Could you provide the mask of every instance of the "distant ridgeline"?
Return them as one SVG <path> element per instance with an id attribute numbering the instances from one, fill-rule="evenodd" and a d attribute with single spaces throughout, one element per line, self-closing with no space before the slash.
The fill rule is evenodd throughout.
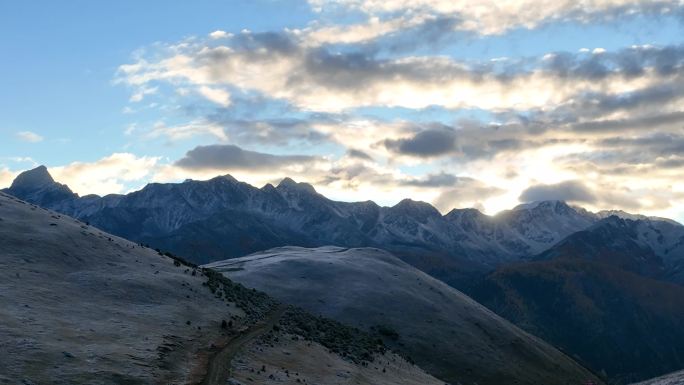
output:
<path id="1" fill-rule="evenodd" d="M 504 263 L 528 259 L 547 250 L 571 234 L 593 227 L 608 228 L 617 227 L 615 235 L 628 227 L 633 228 L 626 235 L 634 238 L 635 247 L 650 250 L 659 259 L 660 267 L 648 267 L 650 274 L 682 283 L 684 279 L 680 269 L 684 256 L 684 227 L 674 221 L 616 212 L 592 213 L 580 208 L 572 207 L 561 201 L 547 201 L 525 204 L 491 217 L 473 209 L 455 209 L 444 215 L 428 203 L 406 199 L 392 207 L 381 207 L 371 201 L 350 203 L 333 201 L 317 193 L 312 186 L 286 178 L 277 186 L 268 185 L 257 188 L 226 175 L 203 181 L 162 184 L 154 183 L 126 195 L 89 196 L 79 197 L 65 185 L 55 182 L 45 166 L 21 173 L 6 192 L 25 200 L 73 216 L 114 234 L 174 252 L 198 264 L 240 256 L 275 247 L 289 245 L 309 247 L 331 245 L 346 247 L 376 247 L 391 251 L 410 263 L 448 282 L 458 282 L 460 276 L 452 271 L 487 271 Z"/>

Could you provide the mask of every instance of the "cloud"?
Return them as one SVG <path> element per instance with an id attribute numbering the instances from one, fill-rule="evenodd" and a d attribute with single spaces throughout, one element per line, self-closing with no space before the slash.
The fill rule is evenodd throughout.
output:
<path id="1" fill-rule="evenodd" d="M 231 103 L 230 93 L 222 89 L 205 86 L 198 87 L 198 92 L 208 100 L 219 105 L 223 107 L 228 107 Z"/>
<path id="2" fill-rule="evenodd" d="M 637 46 L 618 51 L 588 56 L 582 53 L 554 53 L 551 60 L 533 58 L 497 65 L 488 62 L 464 62 L 442 56 L 426 56 L 382 57 L 373 52 L 352 49 L 341 52 L 330 47 L 310 47 L 304 38 L 291 32 L 250 33 L 243 32 L 225 41 L 226 45 L 217 45 L 210 41 L 199 41 L 168 46 L 155 54 L 156 60 L 140 59 L 137 63 L 119 66 L 119 80 L 137 88 L 157 82 L 212 88 L 232 87 L 243 92 L 255 92 L 275 100 L 282 100 L 306 111 L 339 112 L 360 107 L 373 106 L 419 108 L 438 106 L 449 108 L 477 108 L 491 110 L 552 109 L 570 102 L 580 95 L 600 92 L 610 95 L 624 94 L 654 85 L 676 75 L 684 62 L 684 49 L 680 46 L 663 47 Z"/>
<path id="3" fill-rule="evenodd" d="M 1 168 L 0 169 L 0 188 L 5 188 L 9 187 L 14 179 L 18 174 L 17 172 L 13 172 L 8 169 L 4 167 L 3 167 Z"/>
<path id="4" fill-rule="evenodd" d="M 289 166 L 296 165 L 303 165 L 314 162 L 320 158 L 303 155 L 276 155 L 246 150 L 234 145 L 210 145 L 206 146 L 199 146 L 187 152 L 185 156 L 179 160 L 174 165 L 185 169 L 198 170 L 257 170 L 261 171 L 279 169 Z"/>
<path id="5" fill-rule="evenodd" d="M 154 94 L 158 91 L 158 87 L 146 87 L 142 86 L 144 87 L 139 87 L 131 96 L 129 99 L 130 102 L 141 102 L 145 97 L 145 96 Z"/>
<path id="6" fill-rule="evenodd" d="M 577 131 L 598 132 L 623 132 L 628 129 L 652 129 L 684 122 L 684 111 L 677 111 L 670 113 L 664 113 L 617 119 L 613 119 L 599 120 L 584 122 L 573 125 L 573 129 Z"/>
<path id="7" fill-rule="evenodd" d="M 458 183 L 459 178 L 454 175 L 442 172 L 438 174 L 429 174 L 422 178 L 410 179 L 401 183 L 408 186 L 425 187 L 449 187 L 454 185 Z"/>
<path id="8" fill-rule="evenodd" d="M 371 156 L 361 150 L 351 149 L 347 151 L 347 155 L 350 157 L 362 160 L 370 161 L 374 161 L 374 160 Z"/>
<path id="9" fill-rule="evenodd" d="M 31 143 L 35 143 L 43 141 L 44 139 L 42 136 L 30 131 L 22 131 L 16 133 L 16 136 L 19 140 Z"/>
<path id="10" fill-rule="evenodd" d="M 579 2 L 568 0 L 553 1 L 549 0 L 536 1 L 530 0 L 509 1 L 505 2 L 491 0 L 478 2 L 477 7 L 466 1 L 440 0 L 391 0 L 387 1 L 367 0 L 308 0 L 312 7 L 320 12 L 336 12 L 345 11 L 366 13 L 370 18 L 367 23 L 347 27 L 342 36 L 347 39 L 351 31 L 363 31 L 364 35 L 381 36 L 407 27 L 401 21 L 411 16 L 415 18 L 440 17 L 452 17 L 460 21 L 453 26 L 454 30 L 468 31 L 476 34 L 487 35 L 501 34 L 513 29 L 522 28 L 533 29 L 551 22 L 575 22 L 584 23 L 611 20 L 621 17 L 640 15 L 675 15 L 682 10 L 682 1 L 648 0 L 594 0 Z"/>
<path id="11" fill-rule="evenodd" d="M 155 123 L 152 128 L 146 132 L 145 137 L 149 139 L 155 139 L 161 137 L 165 137 L 171 142 L 207 135 L 213 137 L 221 141 L 227 141 L 228 137 L 224 129 L 221 125 L 202 119 L 197 119 L 187 123 L 169 126 L 163 121 Z M 140 131 L 140 127 L 134 126 L 134 131 Z"/>
<path id="12" fill-rule="evenodd" d="M 427 15 L 409 15 L 382 20 L 377 17 L 369 17 L 366 23 L 343 25 L 334 25 L 320 26 L 307 28 L 302 30 L 294 30 L 295 34 L 305 39 L 306 43 L 313 46 L 318 46 L 326 44 L 352 44 L 365 43 L 387 35 L 414 28 L 424 28 L 425 25 L 429 25 L 433 18 Z"/>
<path id="13" fill-rule="evenodd" d="M 405 139 L 385 140 L 384 145 L 390 150 L 400 154 L 422 157 L 430 157 L 443 155 L 453 152 L 456 148 L 456 134 L 454 130 L 448 127 L 442 127 L 427 129 L 416 133 L 413 137 Z"/>
<path id="14" fill-rule="evenodd" d="M 498 187 L 489 185 L 479 180 L 468 177 L 456 177 L 453 183 L 446 189 L 441 191 L 433 203 L 441 212 L 445 213 L 455 208 L 473 207 L 483 210 L 485 202 L 493 197 L 501 195 L 506 191 Z"/>
<path id="15" fill-rule="evenodd" d="M 230 137 L 233 142 L 243 144 L 278 145 L 290 145 L 294 142 L 301 142 L 309 144 L 316 144 L 329 140 L 328 135 L 315 128 L 320 124 L 332 123 L 329 119 L 323 116 L 289 117 L 280 117 L 274 118 L 268 117 L 259 119 L 235 117 L 233 111 L 222 109 L 207 116 L 204 124 L 213 127 L 221 127 L 225 135 Z"/>
<path id="16" fill-rule="evenodd" d="M 561 196 L 595 209 L 618 207 L 657 211 L 684 204 L 684 182 L 678 182 L 684 166 L 680 136 L 684 121 L 684 45 L 635 45 L 621 49 L 593 47 L 571 52 L 554 51 L 528 57 L 466 60 L 441 44 L 454 44 L 474 35 L 493 35 L 558 22 L 597 23 L 631 15 L 668 15 L 682 11 L 683 2 L 620 0 L 577 2 L 525 1 L 470 4 L 460 1 L 348 0 L 311 2 L 322 12 L 320 21 L 311 22 L 306 28 L 264 32 L 217 33 L 149 47 L 129 64 L 121 66 L 116 77 L 135 93 L 143 89 L 175 90 L 168 102 L 190 117 L 186 123 L 171 124 L 160 121 L 150 129 L 138 126 L 134 134 L 177 141 L 200 137 L 222 144 L 196 147 L 175 163 L 163 166 L 158 178 L 169 180 L 212 176 L 225 171 L 256 184 L 288 176 L 312 183 L 340 199 L 400 199 L 407 196 L 435 203 L 442 209 L 475 205 L 492 213 L 514 205 L 525 196 Z M 336 24 L 344 12 L 353 14 L 356 24 Z M 276 148 L 300 155 L 304 149 L 320 156 L 272 154 Z"/>
<path id="17" fill-rule="evenodd" d="M 635 158 L 631 156 L 626 156 L 618 158 L 621 163 L 642 163 L 651 161 L 658 157 L 666 157 L 672 155 L 680 155 L 684 154 L 684 135 L 661 132 L 645 135 L 645 136 L 625 138 L 626 137 L 612 137 L 598 141 L 598 145 L 603 147 L 621 151 L 615 151 L 616 155 L 632 153 L 631 155 L 639 155 Z"/>
<path id="18" fill-rule="evenodd" d="M 580 174 L 592 173 L 599 174 L 606 178 L 615 177 L 634 184 L 641 184 L 645 178 L 650 180 L 649 185 L 653 187 L 669 181 L 683 167 L 684 151 L 684 138 L 681 134 L 662 132 L 630 137 L 609 137 L 595 140 L 592 145 L 592 150 L 586 152 L 566 155 L 558 158 L 557 163 Z M 671 190 L 671 187 L 663 186 L 663 190 Z"/>
<path id="19" fill-rule="evenodd" d="M 130 153 L 114 153 L 95 162 L 74 162 L 64 166 L 50 167 L 49 171 L 56 181 L 66 184 L 75 192 L 81 195 L 93 194 L 104 195 L 112 193 L 124 193 L 130 189 L 130 183 L 143 181 L 154 173 L 160 158 L 143 156 L 139 157 Z"/>
<path id="20" fill-rule="evenodd" d="M 220 39 L 228 37 L 229 37 L 233 34 L 226 33 L 228 32 L 221 30 L 217 30 L 210 33 L 209 36 L 212 39 Z"/>
<path id="21" fill-rule="evenodd" d="M 567 181 L 556 184 L 550 185 L 539 185 L 531 186 L 522 192 L 519 198 L 521 202 L 530 202 L 552 200 L 557 200 L 580 203 L 594 203 L 597 199 L 593 192 L 582 183 L 578 181 Z"/>

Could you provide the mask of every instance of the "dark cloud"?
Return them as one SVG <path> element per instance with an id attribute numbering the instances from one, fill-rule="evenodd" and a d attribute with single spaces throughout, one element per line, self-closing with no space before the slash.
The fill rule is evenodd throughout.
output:
<path id="1" fill-rule="evenodd" d="M 451 174 L 445 173 L 440 173 L 438 174 L 430 174 L 422 178 L 417 179 L 413 179 L 402 182 L 403 185 L 410 186 L 433 188 L 436 187 L 449 187 L 458 184 L 459 178 Z"/>
<path id="2" fill-rule="evenodd" d="M 613 137 L 597 140 L 592 144 L 596 147 L 593 151 L 573 154 L 557 159 L 558 163 L 583 175 L 588 171 L 604 175 L 637 176 L 641 173 L 656 171 L 660 168 L 679 168 L 682 164 L 681 160 L 684 153 L 684 135 L 662 132 L 648 135 L 629 137 Z"/>
<path id="3" fill-rule="evenodd" d="M 351 149 L 347 151 L 347 156 L 358 159 L 363 160 L 372 161 L 374 160 L 371 156 L 364 152 L 359 150 L 353 149 Z"/>
<path id="4" fill-rule="evenodd" d="M 523 191 L 518 200 L 524 202 L 528 202 L 552 200 L 557 200 L 574 202 L 591 203 L 596 202 L 596 197 L 592 191 L 579 181 L 568 181 L 550 185 L 538 185 L 532 186 Z"/>
<path id="5" fill-rule="evenodd" d="M 304 66 L 302 70 L 292 74 L 286 83 L 290 86 L 297 88 L 302 85 L 308 87 L 312 83 L 331 89 L 362 93 L 367 92 L 368 88 L 377 85 L 384 85 L 391 82 L 404 81 L 411 83 L 441 83 L 456 79 L 461 79 L 475 82 L 481 80 L 486 73 L 479 70 L 466 68 L 460 63 L 441 60 L 406 60 L 400 61 L 377 57 L 377 52 L 365 50 L 353 50 L 346 52 L 332 51 L 324 46 L 313 49 L 309 49 L 303 52 L 303 58 Z"/>
<path id="6" fill-rule="evenodd" d="M 278 119 L 267 118 L 250 120 L 248 119 L 217 119 L 214 116 L 213 122 L 221 125 L 232 140 L 239 143 L 252 143 L 270 145 L 285 145 L 294 142 L 303 142 L 309 144 L 315 144 L 328 140 L 328 136 L 312 128 L 312 125 L 316 123 L 315 119 L 284 118 Z"/>
<path id="7" fill-rule="evenodd" d="M 345 117 L 339 114 L 307 112 L 299 112 L 294 116 L 290 116 L 294 113 L 293 107 L 284 101 L 270 99 L 263 95 L 252 93 L 238 93 L 231 96 L 231 105 L 227 108 L 212 108 L 205 111 L 188 111 L 190 115 L 199 112 L 203 114 L 204 119 L 208 122 L 222 127 L 227 136 L 236 144 L 260 144 L 265 145 L 318 144 L 329 140 L 329 135 L 321 132 L 314 127 L 323 123 L 328 125 L 340 123 Z"/>
<path id="8" fill-rule="evenodd" d="M 453 15 L 444 15 L 429 19 L 415 27 L 406 29 L 400 33 L 381 38 L 379 42 L 372 42 L 375 46 L 379 45 L 384 49 L 395 54 L 414 50 L 421 48 L 429 47 L 435 49 L 450 45 L 457 41 L 461 41 L 460 36 L 465 34 L 457 29 L 458 24 L 462 22 L 462 19 Z"/>
<path id="9" fill-rule="evenodd" d="M 415 134 L 412 138 L 393 140 L 385 140 L 384 144 L 386 148 L 399 154 L 423 157 L 431 157 L 443 155 L 450 153 L 456 150 L 456 131 L 449 127 L 442 126 L 438 128 L 432 128 L 421 131 Z"/>
<path id="10" fill-rule="evenodd" d="M 234 145 L 210 145 L 206 146 L 199 146 L 187 152 L 185 156 L 176 162 L 175 165 L 182 168 L 197 170 L 208 169 L 229 169 L 252 170 L 273 170 L 285 166 L 296 164 L 304 164 L 311 163 L 317 160 L 317 157 L 301 155 L 275 155 L 246 150 Z"/>
<path id="11" fill-rule="evenodd" d="M 639 137 L 616 137 L 600 140 L 597 144 L 604 146 L 625 148 L 628 147 L 636 147 L 643 151 L 647 150 L 662 155 L 669 154 L 684 154 L 684 136 L 670 133 L 656 133 L 650 135 Z"/>
<path id="12" fill-rule="evenodd" d="M 628 129 L 632 129 L 651 130 L 655 128 L 684 122 L 684 112 L 677 111 L 677 112 L 657 114 L 619 119 L 600 120 L 578 123 L 571 126 L 573 130 L 581 132 L 613 132 L 622 131 Z"/>
<path id="13" fill-rule="evenodd" d="M 297 42 L 291 35 L 280 32 L 269 31 L 265 32 L 245 32 L 236 34 L 232 40 L 234 49 L 241 51 L 252 52 L 265 49 L 271 53 L 286 54 L 291 54 L 299 51 L 300 48 Z"/>
<path id="14" fill-rule="evenodd" d="M 653 69 L 659 76 L 670 76 L 681 72 L 684 65 L 684 44 L 660 47 L 632 47 L 618 51 L 593 54 L 562 52 L 555 53 L 547 59 L 531 58 L 509 61 L 494 65 L 490 62 L 471 63 L 467 64 L 440 60 L 410 60 L 398 61 L 385 59 L 374 50 L 362 49 L 339 52 L 326 47 L 291 52 L 295 54 L 304 56 L 304 71 L 293 74 L 288 83 L 293 85 L 300 82 L 313 81 L 324 86 L 342 89 L 356 89 L 360 91 L 375 83 L 400 80 L 415 82 L 437 83 L 460 79 L 476 82 L 488 77 L 505 83 L 518 77 L 525 76 L 540 68 L 552 75 L 567 80 L 573 79 L 598 81 L 614 75 L 629 79 L 644 75 L 646 68 Z M 447 29 L 452 19 L 432 20 L 434 30 Z M 429 34 L 430 27 L 425 32 Z"/>
<path id="15" fill-rule="evenodd" d="M 658 159 L 656 161 L 656 166 L 667 169 L 675 169 L 684 168 L 684 157 L 676 156 L 672 157 Z"/>
<path id="16" fill-rule="evenodd" d="M 393 175 L 380 173 L 376 170 L 367 166 L 361 162 L 340 166 L 333 167 L 326 175 L 318 180 L 316 184 L 326 185 L 337 182 L 341 182 L 344 187 L 355 189 L 362 183 L 368 183 L 380 186 L 392 186 L 396 185 L 396 181 Z"/>
<path id="17" fill-rule="evenodd" d="M 644 75 L 646 68 L 652 68 L 658 75 L 667 76 L 680 72 L 684 63 L 684 45 L 671 45 L 662 47 L 642 46 L 632 47 L 613 52 L 605 52 L 598 54 L 559 52 L 554 54 L 542 63 L 544 68 L 562 78 L 572 78 L 590 80 L 601 80 L 610 75 L 617 74 L 629 79 Z"/>
<path id="18" fill-rule="evenodd" d="M 684 90 L 681 85 L 683 83 L 680 79 L 665 84 L 658 84 L 654 86 L 641 89 L 631 92 L 621 94 L 587 93 L 579 96 L 570 103 L 554 111 L 552 115 L 557 118 L 564 116 L 566 121 L 575 121 L 579 118 L 590 119 L 593 117 L 600 117 L 604 115 L 618 111 L 630 111 L 648 109 L 652 109 L 661 110 L 663 105 L 684 97 Z"/>
<path id="19" fill-rule="evenodd" d="M 628 175 L 644 172 L 645 168 L 677 168 L 681 163 L 681 158 L 684 153 L 684 136 L 677 134 L 662 132 L 643 136 L 631 137 L 613 137 L 599 140 L 595 142 L 597 149 L 589 153 L 575 154 L 562 160 L 575 167 L 593 168 L 595 172 L 599 172 L 603 174 Z M 635 170 L 634 166 L 640 166 L 640 171 Z"/>

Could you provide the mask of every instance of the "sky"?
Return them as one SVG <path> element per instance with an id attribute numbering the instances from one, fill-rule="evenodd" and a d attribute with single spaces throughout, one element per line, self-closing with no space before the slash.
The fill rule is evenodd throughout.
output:
<path id="1" fill-rule="evenodd" d="M 407 197 L 432 203 L 444 213 L 453 208 L 475 207 L 490 215 L 524 202 L 557 198 L 593 210 L 610 209 L 684 219 L 684 57 L 684 1 L 632 0 L 508 0 L 471 2 L 458 0 L 367 0 L 135 1 L 97 2 L 82 0 L 61 1 L 0 1 L 0 187 L 7 187 L 19 172 L 44 163 L 54 177 L 81 195 L 131 192 L 151 182 L 176 182 L 228 174 L 258 187 L 288 177 L 311 184 L 329 198 L 347 201 L 371 200 L 390 206 Z"/>

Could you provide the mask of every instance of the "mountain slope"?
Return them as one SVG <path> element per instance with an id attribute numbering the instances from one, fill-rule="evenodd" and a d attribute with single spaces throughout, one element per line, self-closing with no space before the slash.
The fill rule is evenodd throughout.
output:
<path id="1" fill-rule="evenodd" d="M 654 220 L 644 217 L 637 219 L 626 219 L 615 216 L 609 216 L 586 229 L 573 234 L 539 255 L 534 259 L 573 258 L 580 258 L 600 262 L 646 276 L 675 282 L 684 285 L 684 273 L 681 268 L 684 263 L 684 227 L 676 223 L 664 220 Z"/>
<path id="2" fill-rule="evenodd" d="M 77 220 L 4 195 L 0 194 L 0 339 L 0 382 L 14 384 L 150 384 L 215 384 L 206 377 L 214 357 L 268 320 L 279 325 L 279 331 L 270 335 L 279 337 L 281 350 L 269 352 L 270 359 L 283 363 L 282 370 L 311 366 L 318 360 L 325 360 L 332 365 L 327 372 L 302 371 L 300 378 L 308 383 L 312 379 L 325 383 L 352 384 L 352 378 L 340 383 L 337 373 L 344 370 L 364 376 L 363 384 L 425 384 L 436 385 L 441 383 L 379 345 L 375 337 L 343 325 L 288 308 L 279 317 L 273 318 L 276 302 L 265 295 L 233 283 L 217 273 L 184 265 L 180 261 L 101 231 Z M 387 371 L 400 370 L 403 382 L 393 382 L 391 377 L 378 370 L 368 370 L 369 363 L 387 362 Z M 240 362 L 231 363 L 256 371 L 265 363 L 248 355 Z M 271 344 L 257 338 L 246 341 L 250 348 L 268 349 Z M 341 346 L 349 347 L 344 359 L 334 350 Z M 294 341 L 307 340 L 305 347 Z"/>
<path id="3" fill-rule="evenodd" d="M 622 384 L 655 376 L 684 367 L 684 297 L 684 287 L 642 276 L 601 260 L 566 257 L 542 261 L 520 263 L 502 267 L 490 274 L 471 293 L 476 300 L 525 330 L 561 348 L 597 372 L 603 372 L 615 383 Z"/>
<path id="4" fill-rule="evenodd" d="M 208 266 L 245 285 L 262 290 L 285 302 L 294 304 L 315 313 L 358 326 L 366 330 L 376 330 L 385 335 L 387 343 L 403 351 L 424 368 L 438 377 L 453 383 L 472 384 L 577 384 L 594 377 L 570 359 L 544 342 L 525 333 L 492 313 L 461 293 L 408 265 L 386 252 L 376 249 L 347 249 L 331 247 L 312 249 L 286 247 L 275 249 L 241 258 L 212 263 Z"/>
<path id="5" fill-rule="evenodd" d="M 622 216 L 599 213 L 603 218 L 586 229 L 575 232 L 530 260 L 502 266 L 470 288 L 469 293 L 481 303 L 522 328 L 563 349 L 587 364 L 596 371 L 602 371 L 619 384 L 650 377 L 681 368 L 684 364 L 684 356 L 678 353 L 684 349 L 684 290 L 681 269 L 683 255 L 681 245 L 684 228 L 676 222 L 616 212 L 611 212 Z"/>

